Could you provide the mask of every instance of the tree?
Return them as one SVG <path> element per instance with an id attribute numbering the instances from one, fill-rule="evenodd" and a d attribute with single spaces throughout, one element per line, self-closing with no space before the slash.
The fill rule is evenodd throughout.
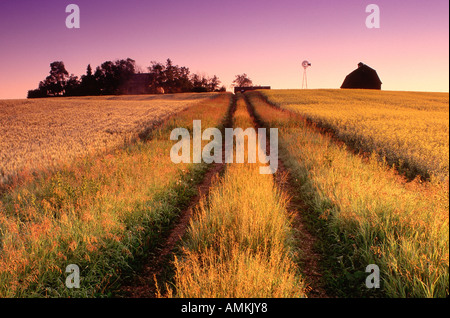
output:
<path id="1" fill-rule="evenodd" d="M 80 82 L 78 79 L 78 77 L 73 74 L 72 73 L 66 82 L 65 89 L 65 96 L 77 96 L 81 95 L 80 88 Z"/>
<path id="2" fill-rule="evenodd" d="M 67 71 L 62 61 L 56 61 L 50 64 L 50 75 L 40 82 L 37 89 L 28 91 L 28 98 L 33 98 L 55 96 L 82 96 L 101 95 L 122 94 L 130 91 L 130 85 L 145 85 L 145 88 L 140 91 L 147 93 L 157 93 L 161 91 L 169 93 L 194 92 L 202 92 L 225 91 L 225 87 L 219 88 L 221 82 L 215 74 L 211 79 L 205 75 L 191 74 L 189 68 L 182 66 L 174 65 L 171 59 L 167 58 L 166 63 L 160 63 L 152 61 L 151 65 L 148 69 L 150 74 L 139 74 L 139 76 L 135 76 L 137 67 L 133 59 L 128 58 L 114 61 L 106 61 L 96 68 L 94 73 L 90 64 L 87 67 L 85 75 L 82 75 L 80 79 Z"/>
<path id="3" fill-rule="evenodd" d="M 156 93 L 158 89 L 158 88 L 162 88 L 165 86 L 166 80 L 165 65 L 162 64 L 155 61 L 151 61 L 151 65 L 148 69 L 151 75 L 151 81 L 150 85 L 154 93 Z"/>
<path id="4" fill-rule="evenodd" d="M 40 89 L 46 90 L 47 95 L 59 96 L 64 94 L 65 90 L 66 82 L 69 78 L 69 74 L 65 67 L 64 63 L 61 61 L 56 61 L 50 64 L 50 75 L 39 85 Z"/>
<path id="5" fill-rule="evenodd" d="M 94 76 L 96 80 L 99 84 L 100 89 L 100 93 L 108 95 L 110 94 L 114 94 L 115 89 L 118 85 L 118 84 L 114 76 L 114 63 L 111 61 L 107 61 L 98 66 L 97 67 Z"/>
<path id="6" fill-rule="evenodd" d="M 169 58 L 166 60 L 165 73 L 165 82 L 163 86 L 166 93 L 174 93 L 176 89 L 177 73 L 177 66 L 173 66 L 172 62 Z"/>
<path id="7" fill-rule="evenodd" d="M 217 76 L 215 74 L 213 77 L 209 79 L 208 87 L 208 91 L 212 92 L 216 91 L 219 86 L 221 83 Z"/>
<path id="8" fill-rule="evenodd" d="M 189 68 L 185 67 L 182 67 L 178 69 L 178 80 L 177 78 L 178 83 L 179 84 L 177 84 L 180 90 L 180 92 L 189 92 L 191 91 L 193 86 L 190 80 L 190 72 Z"/>
<path id="9" fill-rule="evenodd" d="M 118 85 L 116 93 L 124 93 L 123 90 L 124 85 L 128 82 L 133 75 L 136 74 L 136 67 L 135 60 L 128 58 L 125 60 L 117 60 L 115 63 L 115 75 L 117 79 L 118 83 Z"/>
<path id="10" fill-rule="evenodd" d="M 86 73 L 86 77 L 90 77 L 94 76 L 92 74 L 92 69 L 90 64 L 88 64 Z"/>
<path id="11" fill-rule="evenodd" d="M 253 86 L 253 83 L 251 79 L 249 78 L 248 78 L 247 74 L 243 73 L 243 74 L 238 75 L 237 74 L 235 79 L 232 83 L 232 86 L 235 87 L 248 87 Z"/>
<path id="12" fill-rule="evenodd" d="M 80 95 L 83 96 L 98 95 L 100 91 L 96 80 L 92 72 L 92 69 L 90 63 L 87 67 L 86 74 L 81 77 L 81 81 L 79 91 L 80 91 Z"/>
<path id="13" fill-rule="evenodd" d="M 125 60 L 116 60 L 115 62 L 109 61 L 102 63 L 100 67 L 97 67 L 94 76 L 100 88 L 100 93 L 104 95 L 118 94 L 121 93 L 122 86 L 128 81 L 135 72 L 135 61 L 129 58 Z"/>
<path id="14" fill-rule="evenodd" d="M 205 76 L 201 76 L 197 74 L 193 74 L 191 78 L 193 89 L 192 87 L 192 92 L 207 92 L 208 90 L 208 80 Z"/>
<path id="15" fill-rule="evenodd" d="M 40 98 L 47 97 L 47 91 L 44 89 L 37 88 L 39 89 L 30 90 L 28 91 L 27 98 Z"/>
<path id="16" fill-rule="evenodd" d="M 173 64 L 172 60 L 168 58 L 165 65 L 164 64 L 153 61 L 150 63 L 152 64 L 148 69 L 151 75 L 151 81 L 150 85 L 153 92 L 157 92 L 158 88 L 163 88 L 165 93 L 175 93 L 188 92 L 192 90 L 193 86 L 192 82 L 190 78 L 190 72 L 189 68 L 185 67 L 181 67 Z"/>

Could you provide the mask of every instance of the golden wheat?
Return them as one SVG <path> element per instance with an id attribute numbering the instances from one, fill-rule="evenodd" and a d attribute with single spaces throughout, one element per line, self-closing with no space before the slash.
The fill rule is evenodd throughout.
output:
<path id="1" fill-rule="evenodd" d="M 374 152 L 386 157 L 390 162 L 400 166 L 404 165 L 411 175 L 420 174 L 424 176 L 435 176 L 442 180 L 449 177 L 449 93 L 400 92 L 361 90 L 272 90 L 262 92 L 269 100 L 282 108 L 297 112 L 321 126 L 332 129 L 337 135 L 341 139 L 364 151 Z"/>
<path id="2" fill-rule="evenodd" d="M 167 117 L 204 99 L 213 96 L 213 94 L 179 94 L 175 95 L 148 95 L 126 96 L 59 98 L 50 98 L 35 100 L 0 100 L 0 184 L 8 181 L 11 176 L 24 169 L 31 170 L 52 167 L 61 162 L 66 162 L 80 156 L 111 149 L 129 142 L 145 129 L 150 128 Z"/>
<path id="3" fill-rule="evenodd" d="M 152 140 L 138 140 L 134 143 L 102 155 L 91 155 L 75 159 L 73 163 L 66 162 L 55 172 L 42 173 L 6 191 L 0 198 L 0 297 L 91 297 L 101 292 L 119 277 L 121 270 L 129 268 L 132 258 L 154 243 L 177 214 L 182 203 L 192 196 L 196 181 L 205 169 L 191 164 L 173 164 L 170 158 L 170 150 L 173 144 L 169 138 L 172 127 L 184 127 L 192 129 L 192 119 L 199 119 L 210 127 L 219 126 L 227 111 L 230 98 L 229 94 L 221 94 L 216 98 L 198 103 L 172 117 L 155 130 Z M 80 265 L 83 279 L 80 289 L 67 289 L 64 284 L 64 268 L 69 264 Z"/>
<path id="4" fill-rule="evenodd" d="M 203 198 L 197 208 L 197 212 L 190 224 L 183 246 L 183 255 L 175 260 L 175 289 L 168 288 L 168 297 L 239 297 L 249 298 L 262 297 L 286 298 L 305 297 L 307 287 L 299 272 L 299 268 L 293 260 L 296 256 L 291 245 L 293 240 L 292 216 L 287 209 L 287 195 L 277 188 L 272 175 L 259 174 L 259 164 L 243 163 L 227 164 L 225 175 L 212 186 L 208 200 Z M 235 113 L 234 126 L 244 129 L 253 126 L 243 100 L 239 99 Z"/>
<path id="5" fill-rule="evenodd" d="M 448 297 L 449 275 L 449 218 L 448 183 L 422 182 L 418 179 L 407 183 L 394 169 L 387 167 L 374 156 L 366 159 L 354 154 L 325 134 L 307 124 L 304 118 L 295 113 L 282 111 L 268 105 L 257 95 L 252 95 L 250 99 L 258 116 L 270 127 L 280 127 L 280 143 L 286 152 L 285 160 L 298 180 L 299 194 L 327 224 L 334 236 L 338 238 L 336 253 L 341 253 L 346 248 L 347 253 L 340 254 L 341 264 L 336 265 L 348 275 L 358 270 L 363 271 L 368 264 L 377 264 L 381 269 L 382 290 L 388 297 Z M 327 253 L 333 253 L 333 248 L 327 247 Z"/>

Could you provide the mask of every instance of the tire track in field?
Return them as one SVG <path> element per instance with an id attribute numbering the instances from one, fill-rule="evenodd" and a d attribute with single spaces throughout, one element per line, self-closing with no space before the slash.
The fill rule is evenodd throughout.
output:
<path id="1" fill-rule="evenodd" d="M 300 264 L 301 272 L 309 287 L 307 294 L 309 298 L 329 298 L 325 289 L 319 264 L 321 259 L 321 254 L 316 251 L 315 245 L 318 238 L 310 232 L 307 228 L 304 212 L 309 210 L 307 206 L 299 197 L 295 195 L 296 190 L 294 189 L 292 177 L 279 155 L 278 160 L 278 167 L 277 171 L 274 175 L 274 180 L 278 187 L 290 197 L 289 206 L 289 212 L 293 213 L 295 219 L 294 226 L 298 233 L 296 238 L 298 242 L 297 245 L 301 251 L 300 257 L 302 264 Z M 260 128 L 271 128 L 265 127 L 263 123 L 259 121 L 255 115 L 255 111 L 253 106 L 246 95 L 244 97 L 248 111 L 253 121 L 256 131 Z M 266 153 L 270 154 L 270 138 L 266 138 Z"/>
<path id="2" fill-rule="evenodd" d="M 145 261 L 145 264 L 142 270 L 136 278 L 130 285 L 122 286 L 121 290 L 126 298 L 155 298 L 158 292 L 155 280 L 162 276 L 166 275 L 165 271 L 167 270 L 166 265 L 177 244 L 184 235 L 191 219 L 195 207 L 199 202 L 201 198 L 209 194 L 209 190 L 215 177 L 223 171 L 224 167 L 224 163 L 213 163 L 203 178 L 202 182 L 197 187 L 197 194 L 191 200 L 187 208 L 181 212 L 174 226 L 170 231 L 167 237 L 161 245 L 153 252 L 149 256 Z"/>
<path id="3" fill-rule="evenodd" d="M 121 286 L 119 293 L 121 297 L 132 298 L 156 298 L 159 291 L 157 284 L 158 278 L 163 281 L 165 277 L 171 275 L 167 273 L 170 270 L 169 263 L 174 252 L 177 244 L 182 238 L 186 231 L 195 208 L 203 197 L 207 197 L 212 184 L 216 177 L 224 171 L 225 165 L 225 142 L 222 142 L 222 163 L 214 163 L 210 165 L 200 184 L 197 185 L 197 193 L 190 201 L 188 207 L 183 210 L 178 217 L 173 227 L 164 240 L 155 250 L 150 252 L 143 268 L 133 280 L 131 283 Z M 236 97 L 233 95 L 230 109 L 225 120 L 224 127 L 232 127 L 232 120 L 236 106 Z"/>

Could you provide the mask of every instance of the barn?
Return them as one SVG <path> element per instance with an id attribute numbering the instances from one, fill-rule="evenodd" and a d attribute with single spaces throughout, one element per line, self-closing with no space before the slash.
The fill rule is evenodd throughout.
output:
<path id="1" fill-rule="evenodd" d="M 380 90 L 382 83 L 376 71 L 363 63 L 358 63 L 358 68 L 346 76 L 345 80 L 341 86 L 342 89 L 376 89 Z"/>

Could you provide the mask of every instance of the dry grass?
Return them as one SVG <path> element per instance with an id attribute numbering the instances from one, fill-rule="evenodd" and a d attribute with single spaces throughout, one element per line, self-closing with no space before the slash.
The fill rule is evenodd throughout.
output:
<path id="1" fill-rule="evenodd" d="M 178 94 L 176 95 L 148 95 L 93 97 L 61 98 L 51 98 L 35 100 L 0 100 L 0 184 L 5 183 L 13 176 L 22 170 L 43 169 L 56 166 L 61 162 L 66 162 L 78 157 L 115 148 L 129 142 L 144 130 L 160 122 L 169 116 L 193 105 L 203 99 L 213 96 L 213 94 Z"/>
<path id="2" fill-rule="evenodd" d="M 357 148 L 367 152 L 374 152 L 381 156 L 385 156 L 390 164 L 395 163 L 401 171 L 412 177 L 417 174 L 427 177 L 435 177 L 441 180 L 449 178 L 449 93 L 399 92 L 363 90 L 272 90 L 262 92 L 271 101 L 283 108 L 300 114 L 321 126 L 330 129 L 336 133 L 337 137 Z"/>
<path id="3" fill-rule="evenodd" d="M 382 290 L 388 297 L 449 297 L 449 216 L 448 183 L 435 183 L 415 181 L 407 182 L 393 169 L 373 157 L 365 159 L 348 151 L 344 145 L 335 143 L 333 139 L 316 129 L 312 129 L 301 116 L 271 107 L 256 95 L 252 95 L 251 100 L 257 114 L 268 126 L 280 128 L 280 143 L 286 152 L 286 162 L 298 180 L 299 194 L 326 224 L 335 238 L 335 243 L 327 246 L 327 254 L 338 256 L 340 264 L 335 261 L 328 265 L 338 268 L 338 272 L 334 278 L 341 289 L 365 290 L 364 295 L 371 294 L 364 284 L 364 268 L 370 264 L 377 264 L 381 271 Z M 430 136 L 425 134 L 419 144 L 423 144 Z M 363 279 L 351 278 L 356 276 L 363 272 Z M 389 105 L 390 100 L 384 102 Z M 317 108 L 322 109 L 318 103 Z"/>
<path id="4" fill-rule="evenodd" d="M 84 297 L 105 296 L 105 290 L 111 287 L 124 270 L 129 270 L 130 262 L 154 244 L 194 193 L 195 185 L 206 167 L 189 164 L 173 164 L 170 158 L 170 150 L 173 144 L 169 138 L 172 127 L 185 127 L 192 130 L 192 119 L 201 119 L 204 124 L 213 127 L 220 125 L 229 107 L 230 94 L 220 94 L 217 98 L 200 102 L 170 119 L 155 131 L 151 140 L 140 140 L 126 147 L 116 149 L 108 154 L 75 159 L 73 163 L 65 162 L 57 172 L 42 173 L 35 177 L 30 177 L 24 183 L 9 190 L 0 197 L 0 297 Z M 69 264 L 78 264 L 81 271 L 81 288 L 71 290 L 65 287 L 65 267 Z"/>
<path id="5" fill-rule="evenodd" d="M 305 291 L 306 287 L 299 273 L 299 269 L 294 261 L 295 257 L 293 242 L 292 216 L 287 212 L 287 196 L 276 187 L 273 176 L 259 173 L 259 164 L 235 163 L 226 165 L 225 175 L 212 186 L 208 200 L 203 199 L 200 203 L 183 242 L 183 255 L 175 261 L 176 270 L 174 288 L 169 288 L 169 297 L 217 297 L 221 298 L 238 297 L 248 298 L 261 297 L 306 297 Z M 234 126 L 244 129 L 253 126 L 244 101 L 240 99 L 235 113 Z"/>

